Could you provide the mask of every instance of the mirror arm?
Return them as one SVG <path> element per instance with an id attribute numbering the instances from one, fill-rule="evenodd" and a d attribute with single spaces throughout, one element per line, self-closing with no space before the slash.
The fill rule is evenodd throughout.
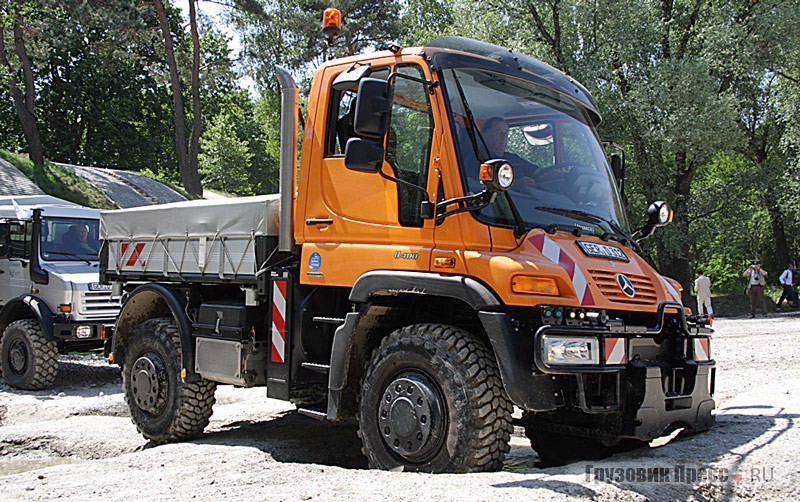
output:
<path id="1" fill-rule="evenodd" d="M 439 209 L 457 203 L 465 202 L 467 203 L 481 200 L 481 204 L 477 206 L 465 206 L 449 211 L 437 215 L 437 224 L 440 224 L 445 218 L 459 213 L 480 210 L 486 207 L 496 199 L 497 192 L 489 192 L 487 189 L 477 194 L 459 197 L 443 201 L 437 204 L 437 213 Z"/>
<path id="2" fill-rule="evenodd" d="M 393 85 L 393 81 L 398 77 L 399 77 L 426 85 L 430 94 L 434 94 L 434 89 L 440 85 L 440 81 L 435 81 L 423 79 L 400 73 L 395 71 L 391 73 L 387 79 L 387 83 L 390 85 Z"/>
<path id="3" fill-rule="evenodd" d="M 656 227 L 650 224 L 646 224 L 633 232 L 632 236 L 636 241 L 642 240 L 653 235 Z"/>
<path id="4" fill-rule="evenodd" d="M 378 172 L 383 178 L 388 180 L 408 187 L 418 191 L 424 195 L 425 199 L 424 201 L 430 201 L 428 192 L 423 188 L 419 186 L 401 179 L 388 175 L 383 172 L 383 164 L 382 162 L 379 168 L 378 167 Z"/>

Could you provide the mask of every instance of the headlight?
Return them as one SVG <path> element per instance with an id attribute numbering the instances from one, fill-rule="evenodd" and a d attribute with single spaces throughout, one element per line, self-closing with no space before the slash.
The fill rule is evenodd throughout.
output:
<path id="1" fill-rule="evenodd" d="M 84 325 L 76 327 L 76 337 L 82 339 L 91 338 L 93 334 L 92 326 Z"/>
<path id="2" fill-rule="evenodd" d="M 513 185 L 514 179 L 514 170 L 512 165 L 507 161 L 503 159 L 491 159 L 480 165 L 479 178 L 489 192 L 502 192 L 507 190 Z"/>
<path id="3" fill-rule="evenodd" d="M 542 346 L 543 358 L 547 365 L 599 365 L 599 341 L 595 338 L 575 337 L 553 336 L 546 335 L 542 337 L 543 348 Z"/>
<path id="4" fill-rule="evenodd" d="M 500 166 L 497 171 L 497 177 L 498 183 L 501 188 L 506 189 L 510 188 L 513 183 L 514 179 L 514 174 L 512 166 L 507 163 Z"/>

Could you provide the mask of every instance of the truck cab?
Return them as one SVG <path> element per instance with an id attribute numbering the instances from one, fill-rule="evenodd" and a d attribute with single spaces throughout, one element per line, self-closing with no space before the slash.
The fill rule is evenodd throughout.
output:
<path id="1" fill-rule="evenodd" d="M 24 389 L 44 389 L 54 382 L 57 374 L 57 353 L 104 349 L 111 338 L 114 322 L 119 309 L 119 299 L 112 298 L 110 287 L 100 284 L 98 264 L 99 237 L 99 211 L 83 207 L 50 196 L 22 196 L 0 199 L 0 334 L 3 379 L 11 386 Z"/>
<path id="2" fill-rule="evenodd" d="M 329 61 L 316 72 L 310 94 L 297 167 L 297 90 L 287 72 L 278 71 L 283 93 L 280 209 L 276 197 L 212 204 L 197 202 L 103 214 L 104 278 L 129 294 L 118 323 L 113 353 L 123 365 L 123 377 L 134 421 L 146 437 L 159 443 L 197 436 L 210 417 L 215 382 L 267 386 L 267 396 L 294 401 L 303 414 L 330 421 L 356 419 L 371 467 L 436 472 L 498 470 L 508 449 L 514 405 L 522 410 L 521 424 L 542 460 L 557 462 L 608 452 L 627 441 L 647 441 L 680 428 L 700 431 L 712 426 L 714 362 L 710 355 L 710 330 L 681 305 L 679 284 L 659 274 L 643 256 L 638 241 L 670 221 L 673 212 L 664 201 L 651 204 L 644 225 L 632 230 L 623 209 L 624 166 L 620 157 L 607 157 L 595 129 L 601 116 L 586 88 L 544 63 L 500 47 L 459 37 L 443 37 L 421 48 L 399 48 Z M 204 396 L 190 414 L 200 418 L 187 428 L 180 396 Z"/>

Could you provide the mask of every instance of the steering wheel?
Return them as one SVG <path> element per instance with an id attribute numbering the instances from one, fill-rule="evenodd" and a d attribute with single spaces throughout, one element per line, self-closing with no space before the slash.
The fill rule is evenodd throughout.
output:
<path id="1" fill-rule="evenodd" d="M 532 178 L 537 189 L 553 192 L 560 192 L 563 184 L 567 180 L 569 173 L 576 169 L 580 169 L 583 166 L 570 162 L 560 162 L 544 168 L 539 168 L 535 173 Z"/>
<path id="2" fill-rule="evenodd" d="M 566 193 L 577 205 L 595 205 L 599 204 L 607 192 L 604 188 L 609 184 L 609 179 L 597 171 L 586 166 L 574 165 L 565 178 L 565 183 Z"/>

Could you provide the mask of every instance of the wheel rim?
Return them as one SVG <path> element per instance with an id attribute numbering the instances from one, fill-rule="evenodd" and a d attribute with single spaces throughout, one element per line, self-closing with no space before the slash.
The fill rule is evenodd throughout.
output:
<path id="1" fill-rule="evenodd" d="M 427 375 L 415 372 L 407 372 L 397 376 L 386 385 L 382 393 L 381 401 L 378 411 L 378 424 L 383 441 L 395 453 L 409 462 L 420 463 L 427 460 L 437 452 L 443 439 L 442 435 L 444 415 L 444 403 L 437 386 Z"/>
<path id="2" fill-rule="evenodd" d="M 20 340 L 13 340 L 8 356 L 11 370 L 17 375 L 21 375 L 25 373 L 27 369 L 29 357 L 28 350 L 24 342 Z"/>
<path id="3" fill-rule="evenodd" d="M 167 376 L 162 359 L 156 354 L 148 353 L 136 360 L 133 366 L 131 374 L 131 391 L 136 405 L 141 409 L 151 414 L 156 415 L 163 411 L 167 389 Z"/>

